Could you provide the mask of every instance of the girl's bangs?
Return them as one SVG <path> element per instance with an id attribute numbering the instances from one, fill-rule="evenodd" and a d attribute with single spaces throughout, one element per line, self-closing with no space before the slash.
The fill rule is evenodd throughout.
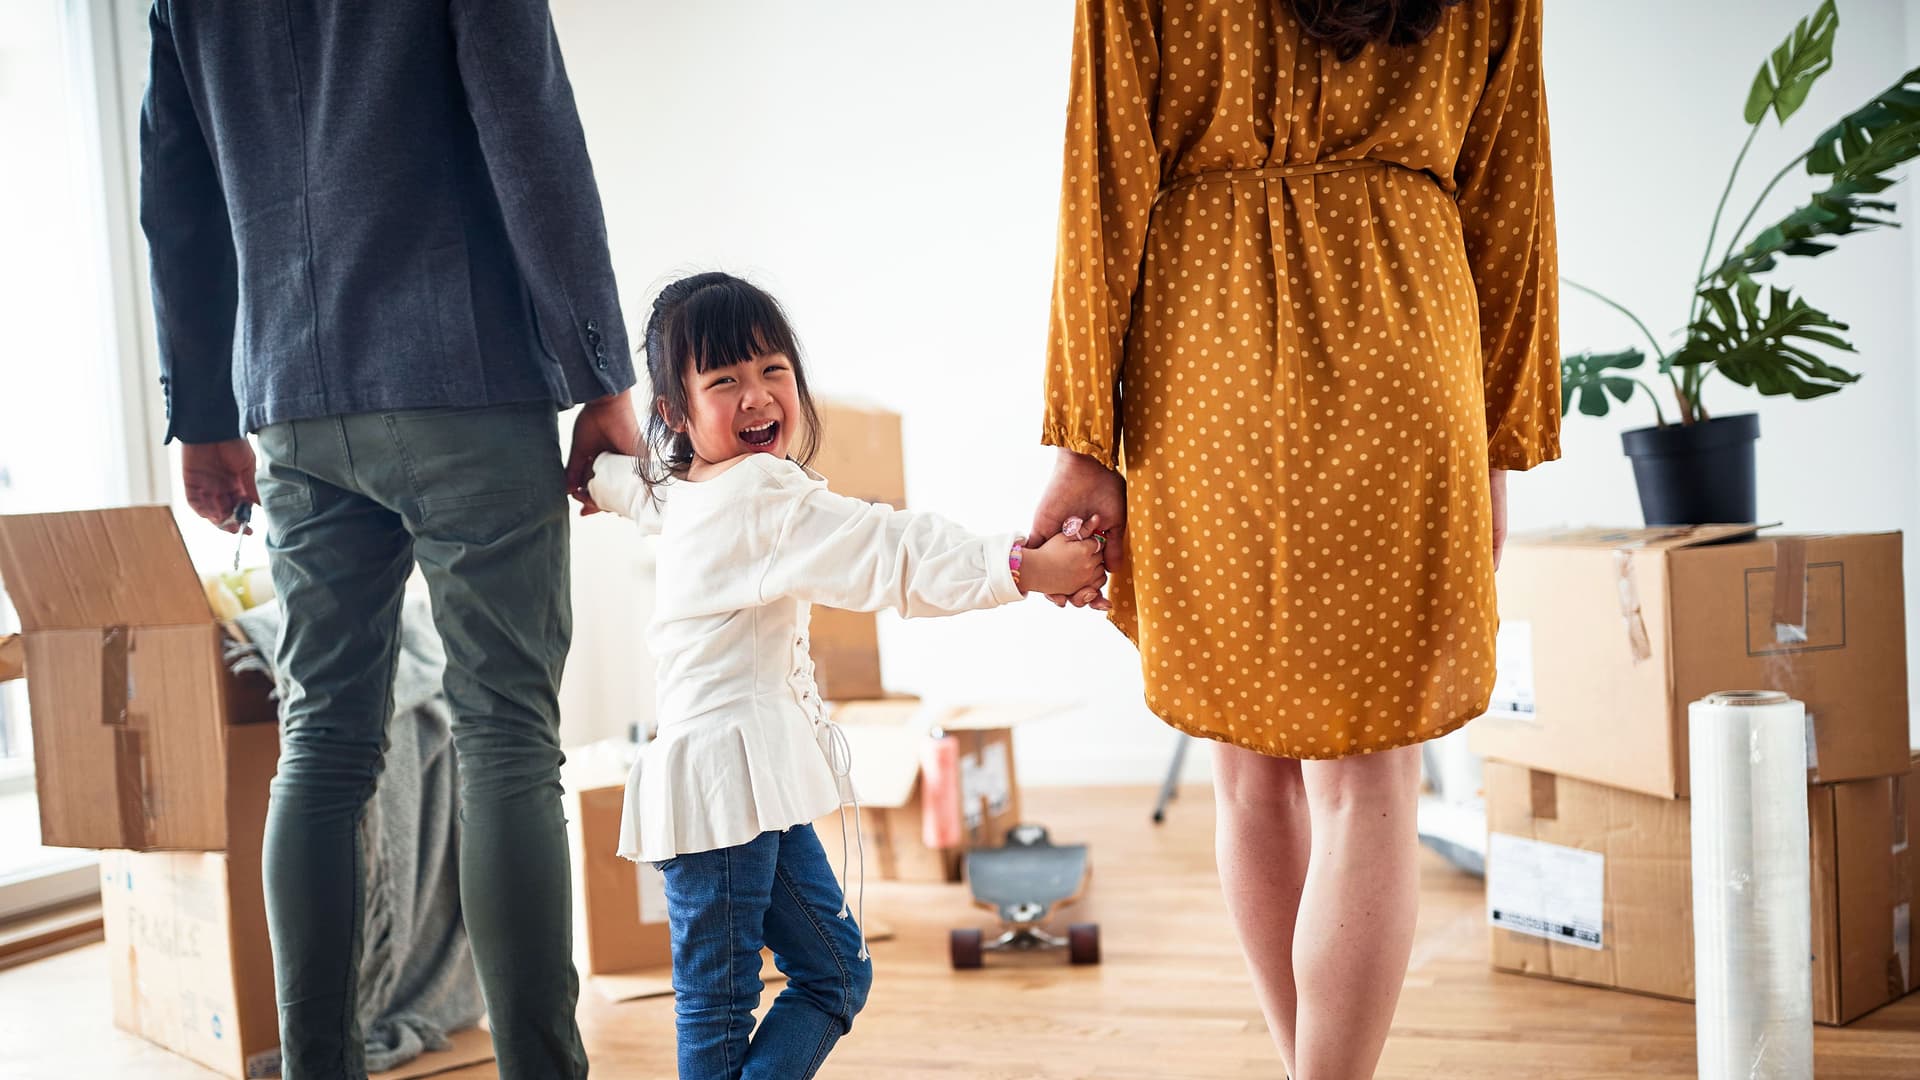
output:
<path id="1" fill-rule="evenodd" d="M 749 286 L 737 287 L 730 283 L 699 290 L 687 300 L 678 320 L 679 354 L 690 358 L 696 373 L 706 373 L 730 367 L 774 353 L 782 353 L 796 360 L 792 333 L 777 305 L 765 294 Z"/>

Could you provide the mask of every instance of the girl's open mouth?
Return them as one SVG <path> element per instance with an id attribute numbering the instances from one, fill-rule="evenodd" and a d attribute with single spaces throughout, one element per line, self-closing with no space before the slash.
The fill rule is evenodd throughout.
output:
<path id="1" fill-rule="evenodd" d="M 751 447 L 762 449 L 772 446 L 777 438 L 780 426 L 778 421 L 770 420 L 757 425 L 739 430 L 738 436 L 742 442 Z"/>

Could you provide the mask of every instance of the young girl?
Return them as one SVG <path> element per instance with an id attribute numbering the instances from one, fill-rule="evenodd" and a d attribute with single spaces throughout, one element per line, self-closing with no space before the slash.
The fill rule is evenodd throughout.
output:
<path id="1" fill-rule="evenodd" d="M 1100 542 L 1057 537 L 1030 551 L 1012 534 L 975 536 L 934 515 L 899 511 L 834 494 L 805 466 L 817 444 L 818 423 L 795 338 L 780 307 L 765 291 L 725 273 L 703 273 L 669 284 L 653 305 L 644 345 L 656 403 L 648 424 L 648 461 L 603 454 L 588 488 L 595 505 L 658 526 L 656 609 L 647 639 L 658 664 L 658 733 L 630 775 L 620 855 L 656 864 L 664 874 L 671 930 L 680 1076 L 685 1080 L 811 1078 L 863 1005 L 872 977 L 864 941 L 811 824 L 849 799 L 845 744 L 829 721 L 815 687 L 807 634 L 811 603 L 869 612 L 890 607 L 909 617 L 947 615 L 1016 601 L 1027 591 L 1069 595 L 1104 581 Z M 755 1033 L 762 946 L 770 947 L 789 980 Z"/>

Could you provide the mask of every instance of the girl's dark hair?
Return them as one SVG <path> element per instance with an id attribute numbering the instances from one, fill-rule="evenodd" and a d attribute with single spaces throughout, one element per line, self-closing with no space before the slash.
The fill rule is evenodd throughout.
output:
<path id="1" fill-rule="evenodd" d="M 781 306 L 769 293 L 738 277 L 722 272 L 705 272 L 674 280 L 657 295 L 645 327 L 643 347 L 655 401 L 648 410 L 647 435 L 639 474 L 650 488 L 687 469 L 695 457 L 690 436 L 674 430 L 673 424 L 686 425 L 689 417 L 688 372 L 704 374 L 775 354 L 784 354 L 791 363 L 799 402 L 805 421 L 803 433 L 798 431 L 793 458 L 803 465 L 810 464 L 819 447 L 820 418 L 808 386 L 799 342 Z M 667 418 L 662 416 L 657 401 L 666 403 Z"/>
<path id="2" fill-rule="evenodd" d="M 1463 0 L 1290 0 L 1308 38 L 1330 45 L 1341 62 L 1352 59 L 1371 43 L 1382 41 L 1394 46 L 1417 45 L 1437 28 L 1445 9 L 1458 4 Z"/>

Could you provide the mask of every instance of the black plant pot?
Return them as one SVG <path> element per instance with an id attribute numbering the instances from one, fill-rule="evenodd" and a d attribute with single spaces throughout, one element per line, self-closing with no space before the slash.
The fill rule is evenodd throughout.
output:
<path id="1" fill-rule="evenodd" d="M 1646 428 L 1622 432 L 1623 447 L 1633 466 L 1645 523 L 1649 526 L 1756 522 L 1755 444 L 1760 433 L 1757 414 L 1741 414 L 1688 425 Z"/>

